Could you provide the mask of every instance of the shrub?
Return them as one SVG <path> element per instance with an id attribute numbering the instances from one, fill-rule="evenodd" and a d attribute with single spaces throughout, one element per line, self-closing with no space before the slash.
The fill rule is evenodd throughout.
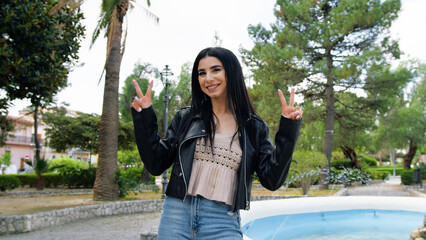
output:
<path id="1" fill-rule="evenodd" d="M 352 182 L 360 182 L 364 184 L 371 180 L 371 176 L 367 173 L 361 170 L 354 168 L 347 168 L 340 170 L 339 170 L 335 168 L 330 168 L 330 171 L 328 175 L 328 179 L 327 179 L 329 183 L 338 184 L 343 184 L 346 186 L 350 186 Z"/>
<path id="2" fill-rule="evenodd" d="M 8 175 L 0 175 L 0 191 L 12 190 L 13 189 L 19 187 L 19 180 L 17 177 Z"/>
<path id="3" fill-rule="evenodd" d="M 45 187 L 49 188 L 50 187 L 56 187 L 60 186 L 64 184 L 63 175 L 62 177 L 60 173 L 44 173 L 43 175 L 42 173 L 43 182 Z"/>
<path id="4" fill-rule="evenodd" d="M 421 169 L 422 179 L 422 180 L 426 180 L 426 164 L 422 164 L 418 167 Z"/>
<path id="5" fill-rule="evenodd" d="M 34 173 L 28 173 L 24 174 L 12 174 L 18 178 L 21 186 L 24 187 L 28 186 L 29 187 L 36 187 L 37 185 L 38 178 L 36 174 Z"/>
<path id="6" fill-rule="evenodd" d="M 292 184 L 300 188 L 302 194 L 305 195 L 309 192 L 310 187 L 318 180 L 320 171 L 320 167 L 326 164 L 327 160 L 324 154 L 319 152 L 309 151 L 296 151 L 293 155 L 293 162 L 291 166 L 289 176 L 287 180 L 288 185 Z"/>
<path id="7" fill-rule="evenodd" d="M 92 188 L 94 185 L 95 180 L 96 176 L 96 168 L 87 168 L 89 169 L 84 169 L 72 170 L 65 172 L 61 172 L 60 174 L 63 178 L 63 180 L 64 184 L 68 186 L 68 188 L 76 188 L 81 187 L 88 188 Z"/>
<path id="8" fill-rule="evenodd" d="M 359 160 L 364 163 L 365 163 L 369 166 L 372 167 L 376 167 L 377 165 L 377 160 L 374 158 L 360 154 L 359 155 Z"/>
<path id="9" fill-rule="evenodd" d="M 409 185 L 413 183 L 413 170 L 411 169 L 409 170 L 403 170 L 401 174 L 401 182 L 405 185 Z"/>
<path id="10" fill-rule="evenodd" d="M 116 181 L 119 186 L 119 191 L 120 191 L 119 195 L 120 197 L 124 197 L 132 192 L 136 194 L 139 192 L 142 192 L 141 186 L 143 183 L 141 177 L 143 169 L 143 166 L 138 168 L 132 167 L 130 167 L 126 169 L 118 169 L 117 173 L 116 174 Z M 152 176 L 151 181 L 151 182 L 155 182 L 155 177 Z"/>
<path id="11" fill-rule="evenodd" d="M 74 159 L 67 157 L 63 157 L 58 159 L 53 159 L 49 161 L 49 170 L 53 171 L 55 169 L 59 172 L 68 172 L 77 171 L 84 168 L 88 168 L 89 167 L 88 163 L 82 162 L 79 160 Z"/>
<path id="12" fill-rule="evenodd" d="M 365 171 L 369 174 L 370 174 L 372 179 L 381 180 L 389 179 L 387 178 L 392 174 L 391 170 L 384 169 L 386 170 L 384 171 L 383 171 L 379 169 L 371 168 L 369 168 Z"/>
<path id="13" fill-rule="evenodd" d="M 354 167 L 353 163 L 349 160 L 345 160 L 344 159 L 340 160 L 335 160 L 331 161 L 330 167 L 331 167 L 341 170 L 349 168 L 353 168 Z"/>

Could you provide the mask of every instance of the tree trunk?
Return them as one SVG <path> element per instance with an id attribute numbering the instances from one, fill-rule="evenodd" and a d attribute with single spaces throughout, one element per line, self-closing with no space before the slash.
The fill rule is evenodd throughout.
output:
<path id="1" fill-rule="evenodd" d="M 36 189 L 39 190 L 43 190 L 44 188 L 42 177 L 41 172 L 38 176 L 37 182 L 37 186 Z"/>
<path id="2" fill-rule="evenodd" d="M 144 167 L 142 172 L 141 175 L 141 179 L 143 182 L 147 182 L 151 180 L 151 176 L 147 169 Z"/>
<path id="3" fill-rule="evenodd" d="M 410 140 L 409 150 L 408 153 L 404 156 L 403 161 L 404 170 L 405 169 L 409 169 L 411 168 L 411 164 L 412 160 L 413 159 L 418 147 L 416 143 L 411 139 Z"/>
<path id="4" fill-rule="evenodd" d="M 105 85 L 103 103 L 103 107 L 100 125 L 100 138 L 98 167 L 97 168 L 93 199 L 96 200 L 116 200 L 119 196 L 119 190 L 118 185 L 115 180 L 115 176 L 118 168 L 118 162 L 117 158 L 118 144 L 119 119 L 118 108 L 119 76 L 122 56 L 121 51 L 121 43 L 123 18 L 127 11 L 128 7 L 128 1 L 124 0 L 121 4 L 116 6 L 113 15 L 109 24 L 107 44 L 107 54 L 107 58 L 105 67 L 106 73 Z"/>
<path id="5" fill-rule="evenodd" d="M 35 104 L 34 109 L 34 116 L 33 114 L 34 120 L 34 135 L 35 151 L 35 158 L 33 162 L 33 166 L 35 166 L 36 160 L 37 162 L 40 158 L 40 143 L 38 137 L 38 111 L 39 105 L 37 104 Z"/>
<path id="6" fill-rule="evenodd" d="M 340 148 L 346 157 L 350 159 L 353 164 L 357 169 L 361 169 L 361 166 L 358 160 L 357 161 L 357 156 L 355 150 L 353 148 L 346 146 L 340 146 Z"/>
<path id="7" fill-rule="evenodd" d="M 334 95 L 333 86 L 334 86 L 332 74 L 332 61 L 331 50 L 327 50 L 326 55 L 327 64 L 328 70 L 327 78 L 326 93 L 326 109 L 325 126 L 324 149 L 324 154 L 326 155 L 328 162 L 328 166 L 325 167 L 328 171 L 331 163 L 332 151 L 332 147 L 334 127 L 334 117 L 335 113 L 334 102 Z M 328 183 L 323 183 L 322 189 L 328 189 Z"/>

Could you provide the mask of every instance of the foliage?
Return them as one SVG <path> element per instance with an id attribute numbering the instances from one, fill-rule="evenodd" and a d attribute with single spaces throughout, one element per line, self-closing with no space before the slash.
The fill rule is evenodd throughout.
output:
<path id="1" fill-rule="evenodd" d="M 320 171 L 320 167 L 324 165 L 326 162 L 325 154 L 324 156 L 322 153 L 311 151 L 296 151 L 293 155 L 293 160 L 290 170 L 289 176 L 287 179 L 287 184 L 293 184 L 300 188 L 302 194 L 304 195 L 308 194 L 310 188 L 318 178 Z"/>
<path id="2" fill-rule="evenodd" d="M 67 6 L 53 13 L 49 12 L 54 5 L 55 1 L 47 0 L 6 0 L 0 2 L 0 33 L 0 45 L 2 49 L 0 53 L 0 88 L 6 91 L 6 98 L 10 100 L 28 98 L 33 106 L 42 106 L 51 102 L 59 90 L 67 86 L 67 75 L 69 71 L 69 65 L 74 59 L 78 59 L 78 50 L 80 46 L 80 40 L 84 32 L 84 28 L 79 22 L 84 16 L 78 11 L 74 11 Z"/>
<path id="3" fill-rule="evenodd" d="M 384 171 L 379 169 L 373 168 L 368 168 L 367 170 L 366 168 L 366 173 L 368 173 L 370 175 L 372 179 L 383 180 L 387 179 L 392 173 L 392 170 L 389 170 L 385 169 Z"/>
<path id="4" fill-rule="evenodd" d="M 53 159 L 49 161 L 49 170 L 54 170 L 55 168 L 58 172 L 62 173 L 66 172 L 77 171 L 83 168 L 88 168 L 88 164 L 79 160 L 74 159 L 64 156 L 58 159 Z"/>
<path id="5" fill-rule="evenodd" d="M 125 169 L 132 167 L 139 168 L 142 164 L 142 163 L 139 152 L 137 148 L 135 148 L 131 150 L 121 151 L 118 152 L 118 160 L 120 168 Z"/>
<path id="6" fill-rule="evenodd" d="M 68 186 L 68 188 L 76 188 L 81 187 L 88 188 L 92 188 L 94 185 L 95 180 L 96 176 L 96 168 L 90 167 L 86 169 L 76 169 L 78 170 L 73 169 L 69 171 L 63 172 L 60 173 L 63 178 L 64 184 Z"/>
<path id="7" fill-rule="evenodd" d="M 47 160 L 43 159 L 35 159 L 35 163 L 33 166 L 33 163 L 29 161 L 26 161 L 25 163 L 32 167 L 38 178 L 37 183 L 37 190 L 42 190 L 44 189 L 43 178 L 42 174 L 47 172 L 49 169 L 49 163 Z"/>
<path id="8" fill-rule="evenodd" d="M 346 159 L 347 160 L 332 160 L 330 166 L 331 167 L 341 170 L 345 169 L 346 168 L 353 168 L 354 166 L 352 162 Z"/>
<path id="9" fill-rule="evenodd" d="M 132 122 L 132 118 L 130 108 L 131 103 L 132 103 L 135 96 L 137 96 L 135 89 L 132 82 L 133 80 L 137 81 L 143 93 L 145 93 L 147 89 L 150 80 L 154 79 L 158 79 L 159 74 L 159 70 L 155 67 L 148 63 L 136 63 L 133 70 L 132 74 L 127 77 L 122 88 L 122 92 L 119 96 L 119 107 L 120 117 L 125 123 Z M 155 96 L 155 90 L 152 94 L 153 96 L 153 102 L 159 98 Z"/>
<path id="10" fill-rule="evenodd" d="M 55 187 L 63 186 L 64 182 L 63 178 L 60 173 L 54 172 L 50 172 L 52 173 L 46 173 L 42 174 L 43 179 L 43 183 L 46 188 Z"/>
<path id="11" fill-rule="evenodd" d="M 6 109 L 7 105 L 7 101 L 5 100 L 0 99 L 0 147 L 4 146 L 5 144 L 5 142 L 10 132 L 11 132 L 14 130 L 14 126 L 13 121 L 7 118 L 7 110 L 3 109 L 2 111 L 1 106 L 4 105 Z M 1 101 L 4 101 L 4 103 L 1 103 Z"/>
<path id="12" fill-rule="evenodd" d="M 377 165 L 377 160 L 374 158 L 364 155 L 359 155 L 360 161 L 365 163 L 370 167 L 376 167 Z"/>
<path id="13" fill-rule="evenodd" d="M 279 104 L 277 96 L 270 93 L 280 89 L 286 91 L 289 86 L 296 86 L 298 94 L 304 95 L 304 102 L 311 102 L 316 109 L 309 118 L 322 120 L 324 124 L 323 141 L 324 151 L 330 164 L 332 152 L 336 145 L 347 148 L 353 162 L 357 164 L 355 148 L 365 136 L 365 131 L 369 129 L 377 111 L 385 107 L 388 97 L 400 91 L 410 76 L 410 72 L 403 69 L 394 73 L 388 60 L 399 58 L 400 53 L 398 43 L 390 38 L 389 28 L 397 17 L 401 7 L 400 0 L 369 0 L 347 1 L 278 0 L 275 6 L 276 21 L 268 29 L 259 24 L 248 29 L 250 35 L 254 41 L 254 47 L 249 50 L 241 49 L 243 60 L 252 69 L 254 82 L 250 95 L 259 114 L 269 124 L 273 133 L 278 127 L 278 118 L 276 109 Z M 366 95 L 357 95 L 349 92 L 364 92 Z"/>
<path id="14" fill-rule="evenodd" d="M 46 135 L 49 140 L 48 145 L 60 153 L 72 148 L 78 148 L 90 151 L 94 153 L 98 153 L 99 143 L 100 115 L 95 114 L 77 113 L 77 116 L 69 116 L 65 108 L 56 108 L 49 112 L 43 113 L 43 120 L 46 125 Z M 124 123 L 120 120 L 119 125 L 119 149 L 126 149 L 131 148 L 134 142 L 133 127 L 131 123 Z"/>
<path id="15" fill-rule="evenodd" d="M 355 168 L 345 168 L 341 170 L 338 170 L 334 168 L 330 168 L 327 181 L 330 183 L 337 184 L 344 184 L 345 186 L 349 186 L 354 182 L 360 182 L 364 184 L 371 180 L 371 176 L 367 173 L 359 169 Z"/>
<path id="16" fill-rule="evenodd" d="M 37 185 L 38 176 L 34 173 L 26 173 L 24 174 L 9 174 L 9 176 L 14 176 L 18 178 L 20 183 L 21 188 L 22 187 L 27 187 L 25 186 L 32 187 L 36 187 Z"/>
<path id="17" fill-rule="evenodd" d="M 2 169 L 2 174 L 5 174 L 5 171 L 8 166 L 10 166 L 11 162 L 11 156 L 10 152 L 5 152 L 0 158 L 0 166 L 2 167 L 1 171 Z"/>
<path id="18" fill-rule="evenodd" d="M 13 189 L 19 187 L 19 180 L 17 177 L 8 175 L 0 175 L 0 191 L 12 190 Z"/>
<path id="19" fill-rule="evenodd" d="M 117 172 L 116 176 L 116 180 L 119 186 L 120 193 L 120 197 L 124 197 L 131 193 L 137 194 L 138 192 L 142 192 L 142 190 L 141 186 L 143 183 L 141 176 L 142 175 L 143 167 L 136 168 L 134 167 L 130 167 L 126 169 L 119 169 Z M 151 182 L 155 181 L 155 177 L 151 177 Z"/>
<path id="20" fill-rule="evenodd" d="M 405 185 L 411 185 L 413 182 L 413 169 L 409 169 L 411 170 L 403 170 L 401 174 L 401 182 Z"/>
<path id="21" fill-rule="evenodd" d="M 425 118 L 426 108 L 425 92 L 426 86 L 426 64 L 415 63 L 413 67 L 416 71 L 416 75 L 420 81 L 414 83 L 414 86 L 406 99 L 401 94 L 393 99 L 393 107 L 388 109 L 381 117 L 379 120 L 379 127 L 376 141 L 382 143 L 381 147 L 404 148 L 410 149 L 404 157 L 404 168 L 409 169 L 413 158 L 418 148 L 423 146 L 425 142 L 426 126 Z"/>

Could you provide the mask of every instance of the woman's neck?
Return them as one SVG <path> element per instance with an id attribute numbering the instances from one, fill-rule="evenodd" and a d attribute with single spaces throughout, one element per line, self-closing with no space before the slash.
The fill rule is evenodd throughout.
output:
<path id="1" fill-rule="evenodd" d="M 227 114 L 230 114 L 231 112 L 228 105 L 226 101 L 226 99 L 211 99 L 212 106 L 212 110 L 216 116 Z"/>
<path id="2" fill-rule="evenodd" d="M 233 133 L 236 131 L 237 127 L 236 120 L 234 115 L 226 102 L 224 101 L 220 103 L 217 101 L 213 101 L 213 98 L 212 100 L 212 109 L 217 118 L 215 121 L 217 125 L 216 132 L 220 134 Z"/>

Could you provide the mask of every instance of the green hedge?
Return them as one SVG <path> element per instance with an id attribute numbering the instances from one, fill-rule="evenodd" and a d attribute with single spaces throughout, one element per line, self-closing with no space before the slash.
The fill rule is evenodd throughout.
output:
<path id="1" fill-rule="evenodd" d="M 76 188 L 81 187 L 88 188 L 92 188 L 94 185 L 95 180 L 96 176 L 96 168 L 90 168 L 86 169 L 82 169 L 65 172 L 61 173 L 61 175 L 63 178 L 64 184 L 70 188 Z"/>
<path id="2" fill-rule="evenodd" d="M 17 177 L 8 175 L 0 175 L 0 191 L 12 190 L 13 189 L 19 187 L 19 180 Z"/>
<path id="3" fill-rule="evenodd" d="M 372 167 L 376 167 L 377 165 L 377 160 L 374 158 L 367 156 L 363 155 L 359 155 L 359 159 L 360 161 L 365 163 L 369 166 Z"/>
<path id="4" fill-rule="evenodd" d="M 385 180 L 388 176 L 392 174 L 391 172 L 387 170 L 387 169 L 383 171 L 383 170 L 373 168 L 369 168 L 365 170 L 367 171 L 366 172 L 371 175 L 371 178 L 377 180 Z"/>
<path id="5" fill-rule="evenodd" d="M 409 170 L 403 170 L 401 176 L 401 182 L 405 185 L 409 185 L 413 183 L 413 170 L 411 169 Z"/>
<path id="6" fill-rule="evenodd" d="M 87 169 L 83 169 L 62 173 L 56 172 L 50 173 L 46 173 L 42 174 L 43 185 L 48 188 L 53 187 L 66 186 L 70 188 L 79 188 L 77 187 L 91 188 L 93 187 L 96 175 L 96 168 L 91 168 Z M 19 185 L 22 187 L 29 187 L 33 188 L 37 186 L 38 176 L 34 173 L 28 173 L 24 174 L 12 174 L 6 175 L 16 177 L 19 181 Z"/>

